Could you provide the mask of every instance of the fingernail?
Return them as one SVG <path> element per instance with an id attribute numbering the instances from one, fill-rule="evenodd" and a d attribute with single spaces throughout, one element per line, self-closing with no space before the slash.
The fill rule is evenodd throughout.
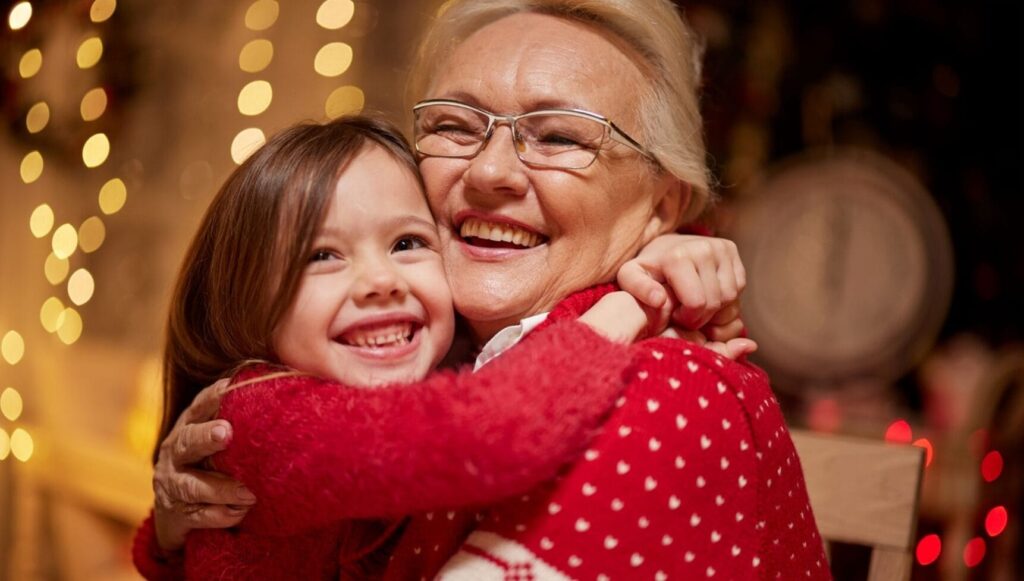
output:
<path id="1" fill-rule="evenodd" d="M 255 495 L 244 486 L 239 485 L 236 489 L 236 495 L 239 499 L 252 502 L 256 500 Z"/>
<path id="2" fill-rule="evenodd" d="M 226 440 L 228 432 L 225 426 L 219 425 L 212 428 L 212 436 L 215 441 L 222 441 Z"/>

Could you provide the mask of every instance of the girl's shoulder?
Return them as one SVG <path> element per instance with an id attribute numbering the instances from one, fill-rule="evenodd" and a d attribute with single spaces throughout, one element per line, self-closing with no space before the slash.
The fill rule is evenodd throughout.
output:
<path id="1" fill-rule="evenodd" d="M 261 360 L 245 361 L 235 369 L 231 377 L 231 388 L 235 389 L 259 383 L 296 378 L 309 378 L 309 375 L 283 365 Z"/>

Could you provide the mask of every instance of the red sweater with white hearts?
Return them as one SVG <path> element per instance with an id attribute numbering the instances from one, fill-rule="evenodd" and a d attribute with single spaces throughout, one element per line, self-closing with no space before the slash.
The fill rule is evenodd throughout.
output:
<path id="1" fill-rule="evenodd" d="M 442 567 L 438 577 L 445 580 L 680 579 L 831 579 L 807 495 L 800 462 L 764 372 L 749 364 L 734 362 L 683 341 L 661 338 L 643 341 L 631 364 L 623 369 L 627 386 L 615 409 L 582 458 L 551 482 L 477 515 L 457 513 L 428 520 L 418 516 L 410 522 L 392 557 L 387 579 L 429 578 Z M 580 315 L 609 288 L 600 288 L 581 292 L 562 302 L 549 316 L 546 326 Z M 462 535 L 475 524 L 459 553 L 446 562 L 438 541 Z"/>
<path id="2" fill-rule="evenodd" d="M 309 376 L 269 376 L 276 369 L 258 365 L 235 376 L 235 382 L 257 380 L 230 393 L 222 403 L 220 415 L 232 423 L 235 436 L 228 450 L 214 457 L 216 468 L 246 484 L 259 499 L 238 529 L 194 531 L 188 536 L 184 566 L 186 578 L 249 578 L 272 579 L 378 575 L 384 563 L 379 558 L 396 527 L 355 519 L 400 517 L 419 510 L 493 503 L 553 477 L 561 466 L 578 457 L 623 388 L 621 369 L 631 360 L 631 348 L 609 342 L 573 319 L 531 335 L 510 352 L 478 372 L 439 372 L 420 382 L 377 389 L 354 389 Z M 149 579 L 182 577 L 181 560 L 161 561 L 149 518 L 138 533 L 134 553 L 138 569 Z M 461 536 L 448 541 L 447 555 L 456 552 Z"/>
<path id="3" fill-rule="evenodd" d="M 733 362 L 679 340 L 656 339 L 642 342 L 631 361 L 618 368 L 628 388 L 582 458 L 554 480 L 514 499 L 481 511 L 449 510 L 415 516 L 372 557 L 391 556 L 383 571 L 373 568 L 373 575 L 389 579 L 430 578 L 436 574 L 445 579 L 723 579 L 830 578 L 807 497 L 798 459 L 764 373 L 752 366 Z M 580 315 L 611 287 L 603 287 L 576 294 L 557 306 L 545 324 L 523 342 L 527 343 L 547 327 Z M 339 554 L 312 543 L 305 552 L 306 561 L 277 560 L 282 572 Z M 547 408 L 518 399 L 543 423 L 560 423 L 564 420 Z M 568 365 L 542 368 L 543 372 L 556 378 L 582 364 L 577 360 Z M 328 483 L 321 491 L 308 490 L 314 505 L 323 496 L 334 497 Z M 415 481 L 397 481 L 398 491 L 415 489 Z M 478 490 L 466 489 L 459 497 L 471 498 Z M 307 537 L 311 542 L 324 536 L 314 531 Z M 516 353 L 515 349 L 490 365 L 495 365 Z M 466 506 L 457 497 L 451 506 Z"/>

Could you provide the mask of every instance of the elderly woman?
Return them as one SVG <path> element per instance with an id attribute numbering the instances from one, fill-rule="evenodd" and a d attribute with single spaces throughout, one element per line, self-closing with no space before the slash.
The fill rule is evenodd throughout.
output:
<path id="1" fill-rule="evenodd" d="M 445 262 L 456 306 L 481 349 L 479 365 L 509 349 L 525 334 L 559 320 L 577 316 L 612 288 L 606 284 L 644 245 L 701 213 L 710 195 L 697 99 L 698 61 L 694 38 L 666 0 L 456 0 L 440 15 L 423 44 L 411 88 L 416 95 L 415 142 L 431 208 L 439 223 Z M 384 548 L 392 558 L 377 574 L 386 578 L 507 579 L 829 578 L 827 567 L 808 501 L 800 464 L 764 373 L 679 339 L 659 338 L 644 341 L 623 373 L 628 386 L 584 455 L 553 481 L 483 511 L 420 515 L 409 520 Z M 164 449 L 177 451 L 172 466 L 201 458 L 223 447 L 222 424 L 181 434 Z M 159 467 L 157 490 L 175 489 Z M 227 510 L 220 524 L 233 522 Z"/>

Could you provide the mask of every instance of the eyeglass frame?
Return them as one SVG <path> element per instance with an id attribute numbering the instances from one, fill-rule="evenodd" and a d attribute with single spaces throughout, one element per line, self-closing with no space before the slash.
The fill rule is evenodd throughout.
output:
<path id="1" fill-rule="evenodd" d="M 620 128 L 611 120 L 599 114 L 587 110 L 571 108 L 553 108 L 531 111 L 516 115 L 499 115 L 463 102 L 451 99 L 428 99 L 417 102 L 412 108 L 414 115 L 421 109 L 433 105 L 447 105 L 465 108 L 485 116 L 488 120 L 487 128 L 475 152 L 459 155 L 439 155 L 424 153 L 419 146 L 419 139 L 414 139 L 414 147 L 418 153 L 424 156 L 451 159 L 473 159 L 485 149 L 497 126 L 501 123 L 507 124 L 511 131 L 514 145 L 519 142 L 515 123 L 520 119 L 535 116 L 555 114 L 566 114 L 592 120 L 602 124 L 606 129 L 605 140 L 610 138 L 634 150 L 653 163 L 660 165 L 656 157 L 645 147 Z M 593 158 L 587 165 L 580 167 L 563 167 L 524 160 L 518 147 L 515 148 L 517 158 L 525 164 L 534 166 L 577 170 L 589 168 L 597 159 L 604 144 L 604 140 Z M 414 138 L 417 131 L 414 125 Z"/>

